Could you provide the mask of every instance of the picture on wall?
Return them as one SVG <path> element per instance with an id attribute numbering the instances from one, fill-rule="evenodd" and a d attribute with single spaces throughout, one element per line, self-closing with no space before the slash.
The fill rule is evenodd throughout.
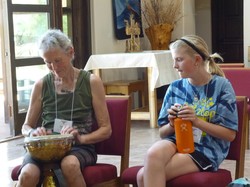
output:
<path id="1" fill-rule="evenodd" d="M 130 19 L 130 15 L 133 14 L 134 16 L 134 20 L 139 24 L 141 31 L 140 37 L 143 37 L 142 27 L 141 14 L 141 0 L 113 0 L 113 7 L 115 31 L 116 38 L 120 40 L 126 39 L 130 37 L 131 36 L 126 35 L 125 28 L 126 28 L 125 21 L 125 20 L 129 21 Z"/>

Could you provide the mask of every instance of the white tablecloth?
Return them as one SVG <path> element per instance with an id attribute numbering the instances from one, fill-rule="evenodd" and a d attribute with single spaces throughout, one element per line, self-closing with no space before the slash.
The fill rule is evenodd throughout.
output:
<path id="1" fill-rule="evenodd" d="M 101 54 L 91 55 L 84 69 L 88 71 L 88 70 L 101 69 L 110 69 L 129 68 L 152 67 L 152 73 L 151 86 L 150 90 L 152 91 L 156 88 L 170 83 L 175 80 L 179 78 L 178 72 L 174 70 L 173 65 L 173 60 L 171 54 L 169 50 L 162 51 L 147 51 L 135 53 L 119 53 L 105 54 Z"/>

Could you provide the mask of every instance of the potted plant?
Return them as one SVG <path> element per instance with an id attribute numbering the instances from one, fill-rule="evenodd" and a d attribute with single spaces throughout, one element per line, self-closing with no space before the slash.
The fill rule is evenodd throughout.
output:
<path id="1" fill-rule="evenodd" d="M 142 15 L 144 19 L 145 27 L 145 33 L 147 36 L 150 42 L 152 50 L 161 50 L 168 49 L 168 46 L 171 39 L 171 34 L 173 30 L 176 23 L 181 19 L 182 15 L 181 9 L 182 7 L 182 0 L 142 0 Z"/>

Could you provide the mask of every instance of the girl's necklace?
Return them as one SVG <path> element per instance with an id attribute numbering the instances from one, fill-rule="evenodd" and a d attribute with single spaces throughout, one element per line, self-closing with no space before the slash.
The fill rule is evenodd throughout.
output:
<path id="1" fill-rule="evenodd" d="M 191 86 L 193 94 L 194 100 L 196 103 L 199 99 L 200 94 L 201 96 L 201 92 L 204 88 L 206 85 L 205 98 L 207 102 L 208 85 L 211 79 L 211 78 L 210 76 L 208 80 L 204 85 L 200 86 L 196 86 L 192 85 L 188 80 L 188 84 Z M 198 88 L 199 87 L 201 88 Z"/>
<path id="2" fill-rule="evenodd" d="M 201 96 L 202 90 L 206 89 L 205 93 L 204 93 L 205 95 L 206 102 L 207 100 L 208 86 L 209 83 L 200 87 L 201 88 L 198 88 L 190 83 L 189 82 L 188 80 L 189 85 L 191 86 L 193 94 L 194 101 L 196 102 L 200 99 L 199 97 Z"/>
<path id="3" fill-rule="evenodd" d="M 197 91 L 197 87 L 192 85 L 188 80 L 188 84 L 189 84 L 191 88 L 193 93 L 193 98 L 194 96 L 193 101 L 194 103 L 198 103 L 201 98 L 198 97 L 202 95 L 201 90 L 204 90 L 205 100 L 204 104 L 203 102 L 202 110 L 200 111 L 205 111 L 206 107 L 207 107 L 208 97 L 208 89 L 211 78 L 208 83 L 202 86 Z M 210 116 L 208 116 L 207 121 L 210 122 Z M 194 90 L 195 88 L 196 92 Z M 206 89 L 205 87 L 206 85 Z M 207 110 L 209 110 L 208 108 Z"/>
<path id="4" fill-rule="evenodd" d="M 198 88 L 193 86 L 192 89 L 194 100 L 196 103 L 199 99 L 200 94 L 201 96 L 201 92 L 204 88 L 204 86 L 200 86 L 202 87 L 198 89 Z M 207 91 L 207 88 L 206 89 Z"/>

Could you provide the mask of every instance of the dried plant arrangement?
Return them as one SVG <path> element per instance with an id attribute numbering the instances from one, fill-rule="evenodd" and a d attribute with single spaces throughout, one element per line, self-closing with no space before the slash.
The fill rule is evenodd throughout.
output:
<path id="1" fill-rule="evenodd" d="M 142 0 L 142 11 L 141 9 L 142 15 L 145 21 L 146 27 L 150 27 L 151 26 L 160 24 L 167 23 L 173 26 L 182 18 L 182 14 L 181 10 L 182 6 L 182 0 Z"/>

